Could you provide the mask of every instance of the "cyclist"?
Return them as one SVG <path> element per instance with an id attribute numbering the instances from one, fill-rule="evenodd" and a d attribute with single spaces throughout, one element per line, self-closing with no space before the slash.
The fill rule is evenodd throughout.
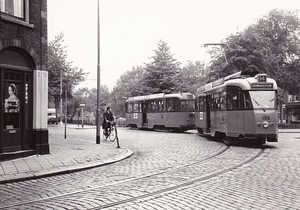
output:
<path id="1" fill-rule="evenodd" d="M 107 138 L 108 134 L 108 130 L 111 126 L 114 120 L 114 116 L 111 110 L 111 107 L 107 107 L 107 111 L 103 114 L 104 121 L 103 119 L 104 130 L 104 134 Z"/>

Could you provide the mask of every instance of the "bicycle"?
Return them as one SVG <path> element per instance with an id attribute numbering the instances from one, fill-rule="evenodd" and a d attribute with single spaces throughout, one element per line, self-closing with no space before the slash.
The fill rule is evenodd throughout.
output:
<path id="1" fill-rule="evenodd" d="M 116 141 L 114 140 L 118 139 L 117 130 L 116 124 L 113 120 L 110 124 L 110 127 L 108 128 L 108 132 L 107 136 L 105 133 L 105 129 L 103 129 L 104 140 L 106 141 L 109 138 L 111 142 Z"/>

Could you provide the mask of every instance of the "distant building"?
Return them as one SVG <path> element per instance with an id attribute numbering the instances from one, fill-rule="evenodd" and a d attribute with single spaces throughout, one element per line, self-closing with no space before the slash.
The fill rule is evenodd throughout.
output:
<path id="1" fill-rule="evenodd" d="M 288 124 L 300 124 L 300 94 L 296 95 L 288 95 L 287 102 L 285 108 L 286 106 L 286 120 Z"/>
<path id="2" fill-rule="evenodd" d="M 47 52 L 47 0 L 0 0 L 0 98 L 1 107 L 0 112 L 0 159 L 12 158 L 34 154 L 49 154 L 49 149 L 47 118 L 48 92 L 48 73 L 46 68 Z"/>

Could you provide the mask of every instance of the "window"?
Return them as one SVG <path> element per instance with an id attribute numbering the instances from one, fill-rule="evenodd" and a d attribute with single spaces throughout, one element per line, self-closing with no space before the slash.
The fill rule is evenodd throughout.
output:
<path id="1" fill-rule="evenodd" d="M 164 112 L 166 110 L 165 103 L 165 99 L 159 99 L 158 104 L 159 102 L 159 110 L 160 112 Z"/>
<path id="2" fill-rule="evenodd" d="M 13 16 L 24 19 L 24 11 L 25 1 L 23 0 L 0 0 L 1 2 L 1 12 L 8 14 L 12 16 Z"/>
<path id="3" fill-rule="evenodd" d="M 228 87 L 227 94 L 227 99 L 228 109 L 238 109 L 238 94 L 237 87 Z"/>
<path id="4" fill-rule="evenodd" d="M 127 112 L 130 113 L 133 111 L 133 108 L 131 103 L 128 103 L 127 106 Z"/>
<path id="5" fill-rule="evenodd" d="M 27 27 L 34 28 L 34 25 L 29 23 L 29 0 L 0 0 L 0 12 L 1 10 L 0 17 L 1 19 L 23 25 Z"/>
<path id="6" fill-rule="evenodd" d="M 167 111 L 174 111 L 174 100 L 172 99 L 167 99 Z"/>

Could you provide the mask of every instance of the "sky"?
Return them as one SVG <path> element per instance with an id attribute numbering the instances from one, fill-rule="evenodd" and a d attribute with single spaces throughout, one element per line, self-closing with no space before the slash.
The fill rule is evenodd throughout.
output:
<path id="1" fill-rule="evenodd" d="M 275 8 L 292 11 L 300 10 L 300 0 L 295 0 L 99 0 L 100 22 L 100 84 L 107 86 L 111 91 L 122 74 L 136 66 L 151 62 L 151 57 L 155 55 L 153 50 L 157 49 L 159 40 L 167 42 L 170 47 L 170 51 L 174 58 L 184 66 L 190 61 L 204 61 L 205 50 L 202 46 L 206 43 L 219 43 L 232 34 L 243 31 L 247 27 L 254 23 Z M 97 88 L 98 42 L 98 19 L 97 0 L 48 0 L 48 42 L 53 41 L 58 34 L 64 32 L 64 45 L 67 49 L 68 61 L 73 61 L 73 67 L 82 68 L 88 75 L 85 80 L 76 88 Z"/>

